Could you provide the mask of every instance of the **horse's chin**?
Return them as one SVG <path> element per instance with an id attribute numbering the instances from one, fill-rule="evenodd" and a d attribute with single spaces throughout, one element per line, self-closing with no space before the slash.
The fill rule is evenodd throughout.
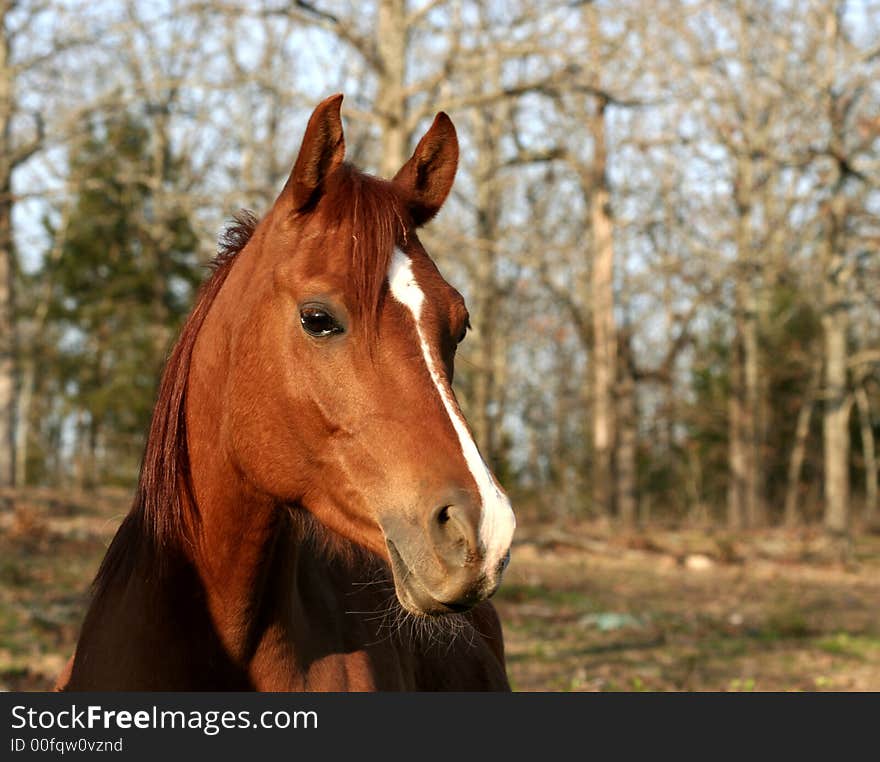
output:
<path id="1" fill-rule="evenodd" d="M 431 593 L 419 580 L 402 557 L 397 547 L 391 540 L 386 539 L 390 557 L 396 595 L 401 606 L 410 613 L 417 616 L 432 617 L 439 617 L 466 612 L 471 609 L 473 605 L 465 605 L 445 603 L 434 597 Z"/>

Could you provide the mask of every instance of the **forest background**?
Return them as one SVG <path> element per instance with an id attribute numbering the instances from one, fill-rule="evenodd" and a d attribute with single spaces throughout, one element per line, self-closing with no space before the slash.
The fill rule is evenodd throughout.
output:
<path id="1" fill-rule="evenodd" d="M 159 373 L 226 222 L 240 207 L 265 212 L 290 171 L 309 111 L 322 97 L 343 91 L 349 160 L 383 177 L 400 167 L 437 110 L 448 111 L 458 129 L 463 154 L 452 199 L 423 235 L 425 246 L 468 302 L 474 328 L 459 352 L 455 387 L 481 449 L 521 512 L 523 562 L 506 600 L 512 622 L 522 624 L 522 664 L 536 664 L 529 606 L 552 606 L 544 618 L 575 644 L 619 630 L 647 638 L 642 610 L 663 598 L 601 598 L 590 564 L 632 553 L 650 581 L 654 562 L 672 558 L 671 575 L 703 568 L 753 583 L 759 557 L 864 588 L 864 619 L 830 630 L 806 613 L 803 590 L 769 605 L 796 635 L 832 643 L 823 653 L 852 652 L 880 670 L 880 594 L 876 586 L 880 410 L 880 3 L 871 0 L 691 0 L 559 2 L 209 0 L 161 1 L 1 0 L 0 5 L 0 532 L 3 545 L 0 668 L 25 686 L 46 679 L 33 660 L 62 652 L 74 636 L 88 580 L 134 486 Z M 581 554 L 557 579 L 550 567 L 528 567 L 529 548 Z M 599 653 L 547 656 L 568 675 Z M 98 522 L 82 548 L 69 545 L 76 518 Z M 46 640 L 31 637 L 46 606 L 57 605 Z M 553 687 L 555 678 L 534 676 L 523 666 L 522 686 Z M 741 666 L 710 687 L 751 679 Z M 629 615 L 604 631 L 590 616 Z M 702 683 L 661 679 L 654 687 L 703 687 Z M 48 563 L 49 557 L 77 571 L 69 579 Z M 596 686 L 592 661 L 577 686 Z M 607 568 L 610 589 L 628 571 Z M 842 687 L 867 687 L 848 672 Z M 650 669 L 631 678 L 652 686 Z M 663 590 L 688 589 L 676 576 Z"/>

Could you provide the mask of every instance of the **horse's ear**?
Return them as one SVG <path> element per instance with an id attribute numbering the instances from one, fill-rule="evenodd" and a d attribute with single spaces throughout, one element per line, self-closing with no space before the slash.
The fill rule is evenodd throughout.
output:
<path id="1" fill-rule="evenodd" d="M 394 182 L 405 191 L 414 223 L 418 226 L 427 222 L 436 215 L 451 190 L 458 164 L 459 150 L 455 127 L 447 114 L 441 112 L 435 118 L 429 130 L 419 142 L 412 156 L 395 176 Z"/>
<path id="2" fill-rule="evenodd" d="M 296 211 L 301 210 L 314 202 L 320 193 L 326 178 L 341 165 L 344 159 L 345 147 L 340 111 L 343 95 L 338 93 L 324 100 L 316 107 L 309 120 L 299 153 L 282 195 L 286 195 Z"/>

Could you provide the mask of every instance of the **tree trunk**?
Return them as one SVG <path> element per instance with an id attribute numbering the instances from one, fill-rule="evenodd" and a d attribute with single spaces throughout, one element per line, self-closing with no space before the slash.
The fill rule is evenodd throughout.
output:
<path id="1" fill-rule="evenodd" d="M 406 0 L 381 0 L 378 9 L 378 20 L 376 34 L 377 48 L 381 65 L 378 73 L 379 83 L 375 107 L 381 123 L 381 142 L 380 173 L 382 177 L 391 178 L 409 157 L 409 136 L 407 128 L 407 106 L 405 94 L 407 56 L 409 30 L 406 23 Z"/>
<path id="2" fill-rule="evenodd" d="M 727 495 L 727 523 L 730 530 L 739 530 L 744 526 L 746 513 L 745 505 L 746 465 L 746 444 L 744 440 L 743 415 L 744 402 L 743 397 L 743 387 L 742 348 L 738 339 L 741 335 L 739 330 L 731 348 L 730 389 L 728 404 L 728 437 L 729 459 L 729 477 Z"/>
<path id="3" fill-rule="evenodd" d="M 850 484 L 849 475 L 850 448 L 849 421 L 851 402 L 847 386 L 847 360 L 848 310 L 845 259 L 846 240 L 845 231 L 847 206 L 844 194 L 845 173 L 838 163 L 832 197 L 826 207 L 825 244 L 823 263 L 823 291 L 821 323 L 823 328 L 825 348 L 825 374 L 823 423 L 825 527 L 833 539 L 839 541 L 842 554 L 848 553 Z"/>
<path id="4" fill-rule="evenodd" d="M 476 228 L 478 240 L 478 249 L 475 271 L 474 295 L 477 318 L 474 322 L 472 357 L 474 365 L 472 372 L 473 393 L 471 409 L 471 418 L 477 443 L 488 463 L 494 466 L 498 456 L 495 411 L 498 383 L 495 373 L 499 348 L 497 339 L 499 298 L 496 268 L 499 208 L 495 178 L 497 173 L 495 130 L 490 114 L 480 111 L 475 118 L 475 138 L 477 142 L 476 193 Z"/>
<path id="5" fill-rule="evenodd" d="M 810 424 L 821 377 L 821 362 L 817 362 L 814 366 L 798 414 L 794 437 L 794 441 L 789 461 L 787 473 L 787 483 L 784 504 L 784 519 L 786 527 L 792 527 L 798 524 L 802 517 L 799 507 L 800 483 L 800 478 L 805 457 L 810 428 Z"/>
<path id="6" fill-rule="evenodd" d="M 13 74 L 9 60 L 10 51 L 5 22 L 9 7 L 8 2 L 0 5 L 0 142 L 0 230 L 0 487 L 14 485 L 15 471 L 16 350 L 15 301 L 15 256 L 12 232 L 12 184 L 11 125 L 13 106 Z"/>
<path id="7" fill-rule="evenodd" d="M 13 485 L 15 477 L 15 420 L 16 398 L 16 360 L 14 279 L 15 275 L 14 255 L 11 231 L 11 217 L 10 184 L 2 179 L 2 168 L 0 168 L 0 487 Z"/>
<path id="8" fill-rule="evenodd" d="M 731 421 L 731 463 L 736 449 L 738 471 L 733 481 L 739 494 L 733 497 L 740 504 L 735 508 L 737 524 L 753 527 L 762 523 L 764 511 L 759 417 L 760 397 L 758 325 L 758 303 L 755 283 L 758 266 L 753 253 L 752 232 L 752 214 L 754 171 L 751 156 L 738 156 L 736 167 L 735 198 L 737 213 L 736 245 L 737 253 L 735 322 L 740 355 L 738 372 L 731 375 L 731 381 L 736 383 L 732 391 L 737 400 L 738 409 Z"/>
<path id="9" fill-rule="evenodd" d="M 630 530 L 635 528 L 638 516 L 637 479 L 637 463 L 638 421 L 635 378 L 632 363 L 630 337 L 628 332 L 621 337 L 620 371 L 617 392 L 617 425 L 618 431 L 616 457 L 616 497 L 619 520 L 625 529 Z"/>
<path id="10" fill-rule="evenodd" d="M 845 128 L 841 118 L 840 96 L 836 89 L 838 61 L 837 50 L 841 35 L 836 4 L 825 9 L 825 33 L 829 56 L 826 68 L 828 77 L 825 87 L 830 134 L 828 154 L 834 158 L 833 179 L 827 184 L 833 190 L 824 210 L 825 222 L 825 236 L 822 260 L 822 323 L 825 347 L 825 373 L 823 423 L 825 528 L 844 558 L 849 554 L 849 500 L 850 496 L 849 467 L 850 441 L 848 424 L 851 400 L 847 392 L 847 356 L 848 310 L 845 260 L 847 203 L 844 193 L 848 170 L 843 161 L 846 155 L 844 138 Z"/>
<path id="11" fill-rule="evenodd" d="M 21 364 L 21 381 L 19 389 L 17 409 L 17 415 L 15 423 L 15 465 L 14 484 L 24 486 L 27 482 L 27 462 L 30 427 L 30 418 L 35 380 L 35 358 L 30 356 L 23 358 Z"/>
<path id="12" fill-rule="evenodd" d="M 166 301 L 169 279 L 170 264 L 168 254 L 173 244 L 174 232 L 169 222 L 173 213 L 166 195 L 170 157 L 169 111 L 171 103 L 165 103 L 154 117 L 151 136 L 152 150 L 149 182 L 153 187 L 150 212 L 144 220 L 145 230 L 148 241 L 144 255 L 153 259 L 152 293 L 150 307 L 152 346 L 153 371 L 158 374 L 170 346 L 173 333 Z"/>
<path id="13" fill-rule="evenodd" d="M 613 385 L 615 380 L 616 354 L 617 350 L 614 317 L 614 262 L 613 223 L 610 204 L 610 191 L 607 173 L 606 131 L 605 114 L 608 100 L 604 97 L 596 97 L 596 113 L 591 119 L 591 128 L 594 145 L 594 161 L 591 174 L 592 184 L 590 191 L 590 217 L 592 237 L 591 299 L 593 328 L 592 374 L 593 378 L 593 503 L 596 512 L 609 517 L 612 513 L 613 462 L 612 453 L 615 433 Z"/>
<path id="14" fill-rule="evenodd" d="M 862 449 L 865 473 L 865 500 L 864 519 L 866 525 L 871 526 L 877 521 L 878 503 L 878 469 L 876 453 L 876 445 L 873 430 L 873 423 L 869 398 L 863 386 L 857 386 L 854 396 L 859 414 Z"/>
<path id="15" fill-rule="evenodd" d="M 25 339 L 24 344 L 27 350 L 21 353 L 21 381 L 19 389 L 15 437 L 15 483 L 24 486 L 27 482 L 27 461 L 34 387 L 36 382 L 37 351 L 40 344 L 39 338 L 44 330 L 51 304 L 55 275 L 55 266 L 62 256 L 64 245 L 63 237 L 69 223 L 69 207 L 65 206 L 62 212 L 61 221 L 46 259 L 45 273 L 42 277 L 40 292 L 28 330 L 30 340 Z"/>
<path id="16" fill-rule="evenodd" d="M 825 475 L 824 488 L 826 506 L 825 511 L 825 527 L 833 536 L 846 536 L 849 529 L 849 459 L 850 441 L 848 424 L 850 407 L 846 383 L 846 315 L 839 309 L 831 307 L 823 319 L 825 331 L 826 367 L 823 433 Z"/>
<path id="17" fill-rule="evenodd" d="M 748 283 L 744 304 L 745 308 L 743 342 L 743 357 L 745 388 L 745 399 L 743 423 L 743 433 L 746 447 L 745 498 L 746 522 L 749 527 L 754 528 L 763 524 L 765 516 L 765 508 L 763 496 L 763 473 L 761 431 L 760 421 L 761 395 L 759 371 L 758 318 L 754 284 Z"/>

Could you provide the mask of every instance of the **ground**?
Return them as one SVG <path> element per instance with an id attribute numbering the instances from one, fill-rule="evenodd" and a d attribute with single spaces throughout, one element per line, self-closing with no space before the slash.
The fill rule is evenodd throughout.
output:
<path id="1" fill-rule="evenodd" d="M 692 691 L 880 690 L 880 536 L 858 536 L 850 564 L 840 565 L 826 549 L 821 534 L 813 530 L 743 534 L 659 528 L 624 535 L 590 522 L 558 524 L 521 515 L 511 564 L 496 600 L 504 624 L 509 674 L 515 691 L 623 690 Z M 47 690 L 71 653 L 86 603 L 88 586 L 109 541 L 128 507 L 125 492 L 104 491 L 87 495 L 31 490 L 0 493 L 0 690 Z"/>

